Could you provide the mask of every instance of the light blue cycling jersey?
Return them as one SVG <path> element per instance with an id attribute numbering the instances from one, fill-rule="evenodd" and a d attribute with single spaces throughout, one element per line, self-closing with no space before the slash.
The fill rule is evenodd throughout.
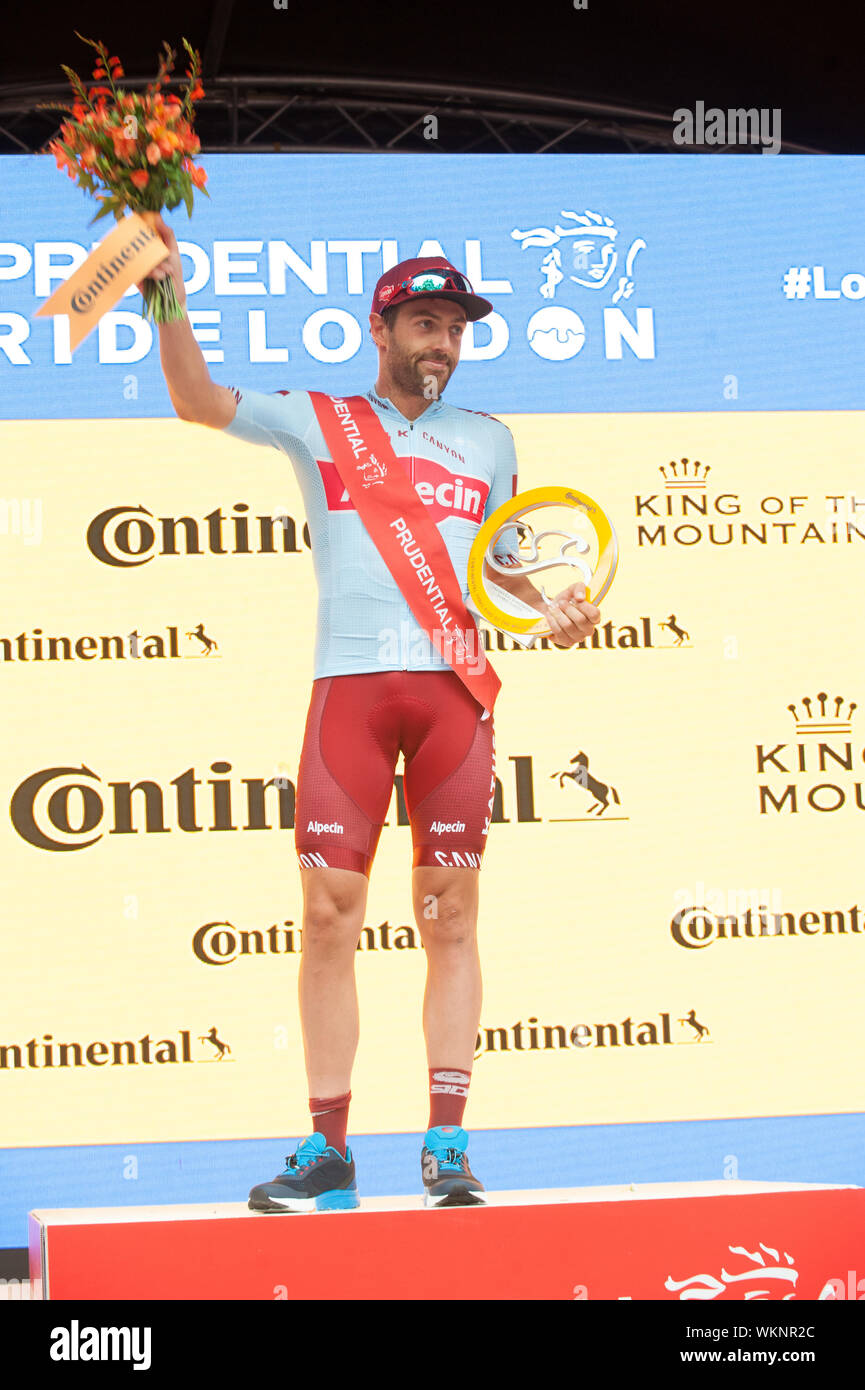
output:
<path id="1" fill-rule="evenodd" d="M 251 443 L 274 446 L 292 461 L 303 498 L 318 589 L 318 607 L 314 678 L 389 670 L 426 670 L 448 668 L 448 664 L 416 620 L 353 505 L 336 470 L 307 391 L 291 391 L 268 394 L 236 389 L 237 413 L 224 432 Z M 507 426 L 493 417 L 447 404 L 441 399 L 432 401 L 416 421 L 407 420 L 392 402 L 369 390 L 366 395 L 443 538 L 466 600 L 468 552 L 482 522 L 516 492 L 517 466 L 513 438 Z M 496 547 L 514 552 L 515 544 Z"/>

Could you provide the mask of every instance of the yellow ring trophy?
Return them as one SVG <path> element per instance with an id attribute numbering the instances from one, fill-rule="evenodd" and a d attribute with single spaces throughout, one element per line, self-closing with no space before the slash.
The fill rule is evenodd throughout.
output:
<path id="1" fill-rule="evenodd" d="M 586 586 L 586 599 L 597 606 L 610 588 L 618 563 L 618 541 L 611 522 L 597 502 L 585 494 L 567 487 L 546 486 L 519 493 L 504 504 L 482 525 L 473 542 L 468 561 L 468 586 L 475 613 L 526 647 L 539 637 L 552 636 L 551 629 L 535 607 L 495 583 L 486 570 L 505 576 L 527 576 L 564 565 L 576 570 Z M 558 527 L 537 532 L 521 518 L 544 507 L 569 508 L 580 514 L 579 530 L 572 531 Z M 540 556 L 538 543 L 551 536 L 564 538 L 555 555 Z M 499 548 L 509 530 L 519 539 L 516 547 Z M 538 595 L 548 603 L 549 596 L 541 585 Z"/>

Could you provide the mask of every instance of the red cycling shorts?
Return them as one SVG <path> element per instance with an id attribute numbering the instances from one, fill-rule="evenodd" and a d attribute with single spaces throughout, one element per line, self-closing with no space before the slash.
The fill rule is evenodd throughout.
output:
<path id="1" fill-rule="evenodd" d="M 431 671 L 392 671 L 327 677 L 314 680 L 297 777 L 295 839 L 300 867 L 340 867 L 368 875 L 392 795 L 398 754 L 404 753 L 404 797 L 412 832 L 414 865 L 479 868 L 493 807 L 495 758 L 493 723 L 453 670 Z"/>

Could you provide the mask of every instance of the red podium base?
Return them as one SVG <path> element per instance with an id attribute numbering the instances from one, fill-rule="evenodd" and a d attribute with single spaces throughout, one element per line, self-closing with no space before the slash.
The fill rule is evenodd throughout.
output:
<path id="1" fill-rule="evenodd" d="M 426 1210 L 420 1197 L 365 1199 L 357 1211 L 304 1215 L 251 1213 L 244 1204 L 32 1211 L 30 1215 L 30 1273 L 33 1297 L 54 1299 L 137 1300 L 419 1299 L 460 1300 L 767 1300 L 865 1298 L 865 1188 L 721 1181 L 490 1194 L 486 1207 Z"/>

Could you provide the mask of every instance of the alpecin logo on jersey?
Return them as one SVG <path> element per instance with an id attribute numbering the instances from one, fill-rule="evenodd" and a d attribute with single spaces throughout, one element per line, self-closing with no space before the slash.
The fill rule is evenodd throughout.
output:
<path id="1" fill-rule="evenodd" d="M 467 478 L 432 460 L 415 456 L 413 467 L 413 482 L 418 495 L 428 508 L 432 520 L 435 524 L 448 517 L 455 516 L 481 524 L 490 487 L 484 481 L 471 477 Z M 323 480 L 329 512 L 356 510 L 333 462 L 319 459 L 318 466 Z"/>

